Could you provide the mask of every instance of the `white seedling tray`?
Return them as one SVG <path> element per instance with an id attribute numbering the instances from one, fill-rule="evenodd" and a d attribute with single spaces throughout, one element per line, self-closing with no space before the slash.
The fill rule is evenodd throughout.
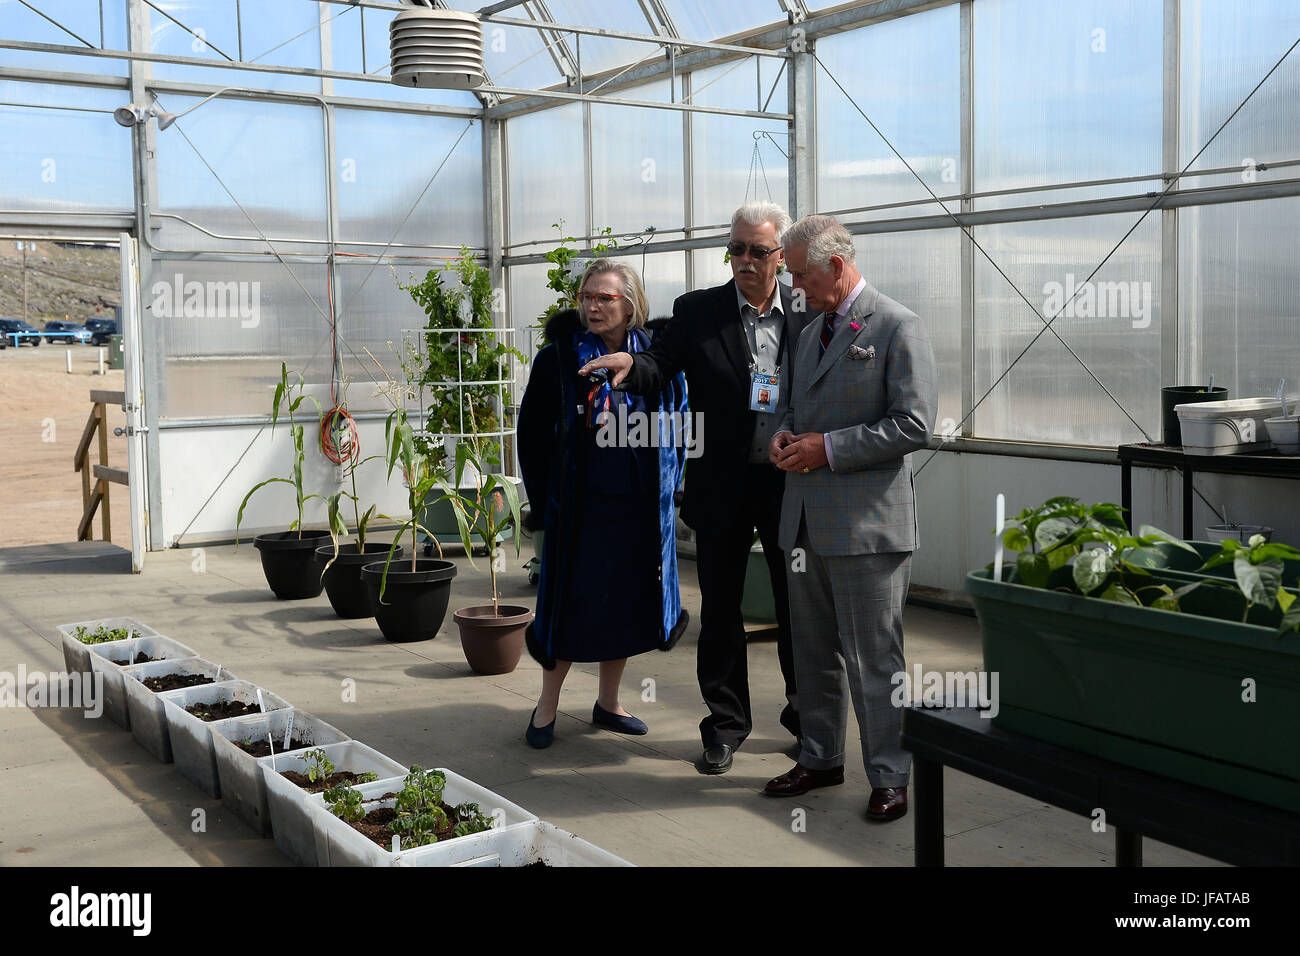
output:
<path id="1" fill-rule="evenodd" d="M 130 728 L 129 713 L 124 684 L 124 668 L 130 666 L 137 655 L 143 653 L 154 662 L 199 657 L 194 650 L 170 638 L 160 636 L 135 638 L 89 646 L 91 671 L 103 674 L 104 711 L 111 719 L 125 729 Z"/>
<path id="2" fill-rule="evenodd" d="M 174 761 L 183 775 L 213 797 L 221 797 L 211 728 L 215 722 L 206 722 L 187 712 L 185 708 L 196 703 L 211 703 L 230 700 L 256 704 L 260 689 L 264 713 L 289 707 L 289 703 L 264 688 L 243 680 L 228 680 L 223 682 L 180 689 L 159 694 L 164 706 Z"/>
<path id="3" fill-rule="evenodd" d="M 98 619 L 58 625 L 65 662 L 65 670 L 69 673 L 80 673 L 89 675 L 91 671 L 89 649 L 92 645 L 85 644 L 73 636 L 78 627 L 83 627 L 92 633 L 102 625 L 108 629 L 126 628 L 131 632 L 131 636 L 157 636 L 158 632 L 134 619 L 125 617 Z M 101 646 L 119 642 L 104 642 Z"/>
<path id="4" fill-rule="evenodd" d="M 289 708 L 262 714 L 234 718 L 209 724 L 215 755 L 219 788 L 223 803 L 263 837 L 270 836 L 272 832 L 265 785 L 258 758 L 248 754 L 233 742 L 249 739 L 265 741 L 269 733 L 278 756 L 288 729 L 293 737 L 307 741 L 307 746 L 295 752 L 348 740 L 348 735 L 307 712 Z"/>
<path id="5" fill-rule="evenodd" d="M 1282 414 L 1282 406 L 1276 398 L 1256 397 L 1211 402 L 1183 404 L 1174 407 L 1179 417 L 1183 451 L 1188 454 L 1216 456 L 1264 450 L 1271 446 L 1264 420 Z"/>
<path id="6" fill-rule="evenodd" d="M 547 822 L 541 820 L 518 827 L 470 835 L 442 845 L 445 851 L 442 855 L 413 852 L 399 860 L 398 866 L 452 866 L 523 867 L 542 863 L 550 867 L 632 867 L 631 863 Z"/>
<path id="7" fill-rule="evenodd" d="M 259 758 L 258 763 L 264 778 L 271 827 L 276 847 L 297 865 L 317 866 L 318 862 L 314 822 L 307 805 L 311 794 L 285 779 L 282 774 L 289 771 L 304 773 L 308 764 L 304 751 L 294 751 L 281 756 Z M 359 774 L 373 771 L 381 780 L 397 777 L 397 787 L 408 771 L 402 764 L 355 739 L 320 747 L 337 771 Z"/>
<path id="8" fill-rule="evenodd" d="M 164 705 L 157 694 L 143 685 L 143 679 L 171 674 L 200 674 L 222 680 L 231 680 L 235 676 L 222 666 L 198 657 L 175 660 L 156 661 L 122 668 L 123 684 L 127 701 L 130 728 L 133 736 L 140 745 L 162 762 L 172 762 L 172 752 Z"/>
<path id="9" fill-rule="evenodd" d="M 319 866 L 391 867 L 407 857 L 430 855 L 455 861 L 459 858 L 452 849 L 463 837 L 395 853 L 380 847 L 331 813 L 325 805 L 323 794 L 314 794 L 307 797 L 307 804 L 314 821 Z M 449 770 L 437 768 L 445 774 L 444 804 L 457 805 L 468 801 L 477 803 L 484 814 L 499 817 L 502 821 L 497 833 L 535 821 L 537 817 L 497 794 Z M 380 780 L 357 788 L 367 802 L 367 810 L 393 806 L 394 799 L 381 799 L 385 793 L 401 790 L 404 776 Z M 413 860 L 401 865 L 412 865 Z M 435 862 L 426 865 L 442 865 Z"/>

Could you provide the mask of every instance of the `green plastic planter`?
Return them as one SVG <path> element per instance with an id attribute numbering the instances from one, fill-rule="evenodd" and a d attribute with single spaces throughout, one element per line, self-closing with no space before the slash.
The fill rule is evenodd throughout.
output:
<path id="1" fill-rule="evenodd" d="M 1239 595 L 1218 589 L 1190 594 L 1184 608 L 1214 617 L 1128 606 L 1066 593 L 992 581 L 989 570 L 971 572 L 966 579 L 981 624 L 985 669 L 998 674 L 999 701 L 998 726 L 1110 760 L 1293 811 L 1300 808 L 1300 635 L 1274 636 L 1279 613 L 1255 608 L 1249 625 L 1239 622 L 1244 605 Z M 1155 572 L 1152 580 L 1179 588 L 1187 578 Z M 1244 680 L 1254 680 L 1254 702 L 1243 702 Z"/>

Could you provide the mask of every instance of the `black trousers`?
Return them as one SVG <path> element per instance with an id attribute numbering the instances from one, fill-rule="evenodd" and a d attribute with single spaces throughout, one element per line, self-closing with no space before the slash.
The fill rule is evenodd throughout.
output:
<path id="1" fill-rule="evenodd" d="M 781 723 L 793 734 L 799 736 L 785 557 L 778 544 L 778 529 L 785 473 L 769 465 L 749 464 L 744 487 L 734 491 L 744 499 L 738 524 L 696 532 L 697 568 L 701 599 L 701 630 L 698 642 L 697 673 L 700 689 L 710 714 L 699 724 L 704 747 L 724 743 L 738 749 L 752 730 L 752 716 L 748 682 L 747 647 L 741 612 L 745 575 L 755 528 L 764 549 L 775 600 L 778 629 L 778 654 L 788 702 L 781 715 Z"/>

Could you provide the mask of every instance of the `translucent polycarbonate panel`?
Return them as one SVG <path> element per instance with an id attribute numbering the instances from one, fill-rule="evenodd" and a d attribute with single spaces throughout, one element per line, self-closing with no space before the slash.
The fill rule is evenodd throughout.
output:
<path id="1" fill-rule="evenodd" d="M 694 274 L 692 287 L 696 289 L 713 287 L 724 284 L 733 278 L 730 266 L 726 259 L 725 244 L 728 239 L 724 236 L 717 239 L 717 248 L 696 249 L 691 251 Z M 780 280 L 789 283 L 788 274 Z"/>
<path id="2" fill-rule="evenodd" d="M 152 0 L 156 9 L 147 9 L 153 52 L 178 56 L 315 69 L 321 69 L 320 4 L 299 1 L 270 3 L 251 0 Z M 155 63 L 152 70 L 157 78 L 226 86 L 240 86 L 274 90 L 321 91 L 321 80 L 317 77 L 161 63 Z M 337 9 L 331 9 L 326 15 L 338 15 Z"/>
<path id="3" fill-rule="evenodd" d="M 556 23 L 645 35 L 651 35 L 653 31 L 636 0 L 548 0 L 547 5 Z M 656 44 L 597 36 L 567 33 L 562 35 L 571 52 L 580 63 L 582 75 L 587 76 L 614 68 L 621 68 L 638 61 L 652 61 L 657 56 L 662 56 L 662 47 Z"/>
<path id="4" fill-rule="evenodd" d="M 328 23 L 333 70 L 385 78 L 390 74 L 390 47 L 389 24 L 397 12 L 383 9 L 329 5 L 333 18 Z M 328 81 L 334 95 L 379 100 L 460 106 L 480 108 L 481 102 L 470 91 L 417 89 L 395 85 L 388 81 L 380 82 L 335 79 Z"/>
<path id="5" fill-rule="evenodd" d="M 977 227 L 974 237 L 1029 301 L 1027 305 L 980 253 L 976 252 L 975 355 L 975 398 L 983 400 L 974 415 L 976 437 L 1104 446 L 1160 438 L 1160 350 L 1161 226 L 1159 216 L 1148 216 L 1089 282 L 1088 278 L 1138 217 L 1137 213 Z M 1115 403 L 1052 333 L 1062 337 L 1119 402 Z M 1059 313 L 1050 329 L 1030 344 L 1049 318 Z M 1119 405 L 1142 427 L 1133 424 Z"/>
<path id="6" fill-rule="evenodd" d="M 828 211 L 929 199 L 926 187 L 940 197 L 960 192 L 960 59 L 959 8 L 956 4 L 872 25 L 819 40 L 817 51 L 823 67 L 817 73 L 817 200 L 819 209 Z M 843 213 L 843 221 L 941 214 L 938 204 L 928 203 L 869 214 Z M 948 201 L 950 210 L 960 212 L 959 201 Z M 874 131 L 863 114 L 880 130 Z"/>
<path id="7" fill-rule="evenodd" d="M 324 246 L 293 242 L 298 239 L 326 239 L 327 209 L 322 113 L 319 107 L 225 98 L 212 100 L 157 135 L 159 212 L 184 217 L 197 225 L 160 217 L 161 232 L 154 240 L 161 248 L 266 251 L 268 246 L 258 235 L 264 235 L 278 251 L 324 251 Z M 163 94 L 158 104 L 177 114 L 200 101 L 193 97 Z M 252 238 L 237 240 L 216 238 L 235 235 Z"/>
<path id="8" fill-rule="evenodd" d="M 648 300 L 650 318 L 671 317 L 673 301 L 686 291 L 685 280 L 685 252 L 667 252 L 628 257 L 624 260 L 635 269 L 642 280 Z"/>
<path id="9" fill-rule="evenodd" d="M 126 0 L 42 0 L 27 0 L 28 6 L 10 0 L 0 5 L 0 36 L 8 40 L 119 50 L 127 50 Z M 0 66 L 120 76 L 127 75 L 128 65 L 126 60 L 5 49 L 0 51 Z"/>
<path id="10" fill-rule="evenodd" d="M 691 102 L 697 105 L 728 109 L 782 113 L 787 109 L 788 76 L 785 70 L 785 59 L 769 56 L 752 56 L 741 60 L 691 72 Z"/>
<path id="11" fill-rule="evenodd" d="M 1181 8 L 1180 169 L 1209 144 L 1192 166 L 1197 169 L 1230 167 L 1234 172 L 1182 180 L 1183 188 L 1295 177 L 1294 167 L 1260 171 L 1259 164 L 1300 158 L 1300 125 L 1296 121 L 1296 103 L 1300 96 L 1300 51 L 1292 51 L 1265 81 L 1266 75 L 1300 35 L 1300 5 L 1288 0 L 1262 0 L 1249 4 L 1209 0 L 1184 0 Z M 1263 84 L 1211 142 L 1216 132 L 1263 79 Z"/>
<path id="12" fill-rule="evenodd" d="M 1084 0 L 1080 2 L 1043 4 L 1033 0 L 984 0 L 974 5 L 974 99 L 975 187 L 979 192 L 1160 173 L 1162 164 L 1163 11 L 1161 2 L 1133 3 L 1128 0 Z M 1093 199 L 1158 189 L 1157 183 L 1136 182 L 976 200 L 979 209 Z"/>
<path id="13" fill-rule="evenodd" d="M 506 122 L 506 167 L 509 246 L 519 255 L 552 248 L 560 235 L 552 224 L 563 221 L 566 235 L 582 236 L 585 232 L 587 216 L 584 165 L 584 136 L 581 103 L 512 118 Z M 521 245 L 541 241 L 542 247 Z"/>
<path id="14" fill-rule="evenodd" d="M 546 88 L 562 82 L 564 78 L 548 48 L 553 42 L 544 38 L 540 31 L 530 28 L 484 22 L 483 27 L 485 69 L 493 85 L 522 89 Z M 501 15 L 519 19 L 524 18 L 522 10 L 506 11 Z"/>
<path id="15" fill-rule="evenodd" d="M 481 123 L 463 118 L 347 109 L 336 109 L 335 119 L 340 239 L 386 243 L 394 241 L 418 246 L 481 247 L 484 241 Z M 409 162 L 392 162 L 395 156 L 409 157 Z"/>
<path id="16" fill-rule="evenodd" d="M 517 346 L 531 362 L 539 346 L 539 327 L 544 312 L 558 297 L 556 293 L 547 287 L 546 271 L 551 267 L 547 264 L 514 266 L 507 269 L 507 277 L 510 326 L 515 329 Z M 527 372 L 521 372 L 520 385 L 527 381 Z"/>
<path id="17" fill-rule="evenodd" d="M 32 104 L 17 106 L 0 106 L 0 129 L 4 129 L 4 160 L 0 165 L 0 209 L 43 209 L 66 212 L 89 211 L 132 211 L 133 205 L 131 133 L 114 122 L 110 111 L 128 102 L 126 91 L 0 81 L 0 103 Z M 45 108 L 41 106 L 73 106 L 102 112 Z"/>
<path id="18" fill-rule="evenodd" d="M 684 221 L 682 115 L 675 111 L 659 111 L 642 108 L 593 105 L 591 110 L 593 180 L 593 217 L 597 227 L 611 226 L 616 233 L 640 233 L 649 225 L 660 233 L 680 229 Z M 669 84 L 665 81 L 619 94 L 640 99 L 666 95 Z"/>
<path id="19" fill-rule="evenodd" d="M 786 13 L 775 0 L 712 0 L 707 4 L 684 0 L 664 0 L 664 5 L 680 35 L 697 40 L 718 40 L 761 26 L 786 24 Z"/>
<path id="20" fill-rule="evenodd" d="M 694 226 L 721 226 L 725 231 L 736 208 L 748 200 L 773 201 L 784 207 L 788 205 L 787 172 L 788 133 L 786 123 L 746 117 L 733 117 L 716 114 L 692 114 L 693 182 Z M 697 71 L 691 75 L 692 101 L 698 105 L 752 109 L 757 86 L 754 62 L 742 61 L 740 66 L 728 72 L 734 64 Z M 762 60 L 764 72 L 760 75 L 765 96 L 772 80 L 776 80 L 776 93 L 768 109 L 775 111 L 785 110 L 785 77 L 778 78 L 779 64 Z"/>
<path id="21" fill-rule="evenodd" d="M 854 236 L 858 267 L 870 284 L 919 316 L 932 344 L 938 373 L 939 405 L 935 426 L 935 434 L 953 434 L 961 417 L 961 357 L 960 230 L 951 229 Z"/>
<path id="22" fill-rule="evenodd" d="M 1296 265 L 1300 258 L 1300 197 L 1186 208 L 1179 212 L 1180 355 L 1180 384 L 1206 382 L 1212 374 L 1216 385 L 1228 386 L 1233 398 L 1275 395 L 1279 379 L 1285 378 L 1290 397 L 1300 396 L 1300 324 L 1296 302 Z"/>
<path id="23" fill-rule="evenodd" d="M 147 289 L 142 287 L 143 333 L 164 358 L 165 368 L 159 416 L 170 420 L 268 414 L 282 361 L 293 374 L 300 371 L 318 399 L 326 398 L 332 360 L 324 266 L 292 263 L 168 259 L 155 261 Z"/>

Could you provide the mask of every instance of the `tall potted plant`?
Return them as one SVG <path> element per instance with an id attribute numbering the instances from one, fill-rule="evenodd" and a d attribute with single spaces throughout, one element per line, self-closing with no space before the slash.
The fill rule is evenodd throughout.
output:
<path id="1" fill-rule="evenodd" d="M 441 480 L 442 498 L 451 505 L 468 559 L 475 568 L 471 537 L 477 537 L 487 553 L 492 603 L 459 608 L 453 615 L 459 629 L 462 648 L 471 669 L 480 674 L 491 675 L 512 672 L 518 664 L 524 645 L 524 634 L 535 613 L 528 607 L 500 603 L 498 589 L 498 572 L 504 569 L 502 546 L 508 536 L 513 538 L 517 557 L 520 550 L 520 536 L 511 532 L 520 526 L 520 503 L 518 491 L 513 483 L 487 471 L 496 462 L 482 458 L 492 444 L 472 435 L 457 445 L 453 482 Z M 471 467 L 476 477 L 473 485 L 467 489 L 461 484 L 467 466 Z"/>
<path id="2" fill-rule="evenodd" d="M 405 409 L 399 406 L 387 418 L 385 430 L 389 481 L 399 466 L 408 494 L 408 515 L 397 530 L 385 560 L 363 565 L 361 573 L 369 594 L 372 609 L 382 633 L 389 641 L 404 642 L 425 640 L 435 637 L 445 617 L 452 580 L 457 570 L 454 564 L 445 560 L 420 558 L 416 546 L 417 533 L 428 530 L 419 522 L 426 496 L 437 487 L 438 477 L 432 474 L 427 457 L 417 449 L 414 432 Z M 409 531 L 411 543 L 411 558 L 394 566 L 394 558 L 399 555 L 401 538 Z M 397 520 L 382 514 L 385 519 Z"/>
<path id="3" fill-rule="evenodd" d="M 248 502 L 257 491 L 266 486 L 279 483 L 289 484 L 295 492 L 296 517 L 287 531 L 258 535 L 254 540 L 268 584 L 279 599 L 303 599 L 319 596 L 323 587 L 321 576 L 323 564 L 315 552 L 323 539 L 329 537 L 329 530 L 303 530 L 305 502 L 321 496 L 304 493 L 303 468 L 305 457 L 303 425 L 296 420 L 295 415 L 304 398 L 321 408 L 315 399 L 305 394 L 303 376 L 298 372 L 296 383 L 290 383 L 286 365 L 282 363 L 280 380 L 274 392 L 271 429 L 273 434 L 283 406 L 286 411 L 293 443 L 293 462 L 289 477 L 274 477 L 258 483 L 245 496 L 237 512 L 236 543 L 238 547 L 238 532 Z"/>

